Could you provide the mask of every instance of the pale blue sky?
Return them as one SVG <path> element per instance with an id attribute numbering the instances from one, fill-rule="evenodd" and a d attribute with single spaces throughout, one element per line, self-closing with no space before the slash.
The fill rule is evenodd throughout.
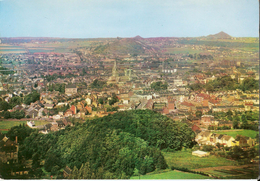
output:
<path id="1" fill-rule="evenodd" d="M 137 35 L 144 37 L 194 37 L 214 34 L 223 31 L 235 37 L 258 37 L 259 25 L 259 0 L 0 0 L 0 37 L 54 37 L 77 38 L 117 37 L 133 37 Z"/>

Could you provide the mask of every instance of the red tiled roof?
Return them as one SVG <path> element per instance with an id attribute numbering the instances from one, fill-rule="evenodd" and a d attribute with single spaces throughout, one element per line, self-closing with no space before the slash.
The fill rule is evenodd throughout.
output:
<path id="1" fill-rule="evenodd" d="M 190 106 L 195 106 L 191 103 L 187 102 L 182 102 L 181 105 L 192 107 Z"/>

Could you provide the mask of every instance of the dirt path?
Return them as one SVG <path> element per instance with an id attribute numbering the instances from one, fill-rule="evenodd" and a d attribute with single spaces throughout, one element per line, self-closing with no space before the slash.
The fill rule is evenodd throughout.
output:
<path id="1" fill-rule="evenodd" d="M 199 171 L 201 172 L 213 170 L 221 170 L 221 169 L 225 170 L 229 170 L 248 167 L 258 166 L 258 164 L 247 164 L 249 165 L 234 166 L 225 166 L 213 167 L 201 168 L 197 169 L 193 169 L 193 171 Z"/>

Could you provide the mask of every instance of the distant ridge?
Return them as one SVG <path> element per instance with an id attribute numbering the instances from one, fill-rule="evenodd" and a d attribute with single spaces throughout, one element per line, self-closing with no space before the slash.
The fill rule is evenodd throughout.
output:
<path id="1" fill-rule="evenodd" d="M 116 54 L 124 55 L 131 54 L 136 54 L 153 53 L 157 53 L 157 49 L 148 45 L 144 42 L 143 41 L 142 42 L 143 38 L 139 36 L 137 36 L 133 38 L 118 38 L 113 42 L 103 45 L 101 45 L 95 48 L 94 52 L 100 54 L 105 54 L 109 53 Z"/>
<path id="2" fill-rule="evenodd" d="M 226 33 L 222 31 L 218 33 L 213 35 L 208 35 L 207 38 L 216 39 L 231 39 L 232 37 Z"/>
<path id="3" fill-rule="evenodd" d="M 144 38 L 138 35 L 133 38 L 134 39 L 138 39 L 136 40 L 140 39 L 144 39 Z"/>

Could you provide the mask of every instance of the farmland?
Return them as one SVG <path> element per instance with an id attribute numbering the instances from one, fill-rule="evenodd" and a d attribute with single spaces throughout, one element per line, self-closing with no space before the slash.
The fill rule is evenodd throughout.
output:
<path id="1" fill-rule="evenodd" d="M 251 165 L 233 166 L 215 167 L 209 168 L 195 169 L 195 171 L 198 171 L 203 172 L 208 174 L 213 175 L 220 178 L 229 179 L 250 179 L 257 178 L 259 174 L 259 165 L 257 164 L 251 164 Z"/>

